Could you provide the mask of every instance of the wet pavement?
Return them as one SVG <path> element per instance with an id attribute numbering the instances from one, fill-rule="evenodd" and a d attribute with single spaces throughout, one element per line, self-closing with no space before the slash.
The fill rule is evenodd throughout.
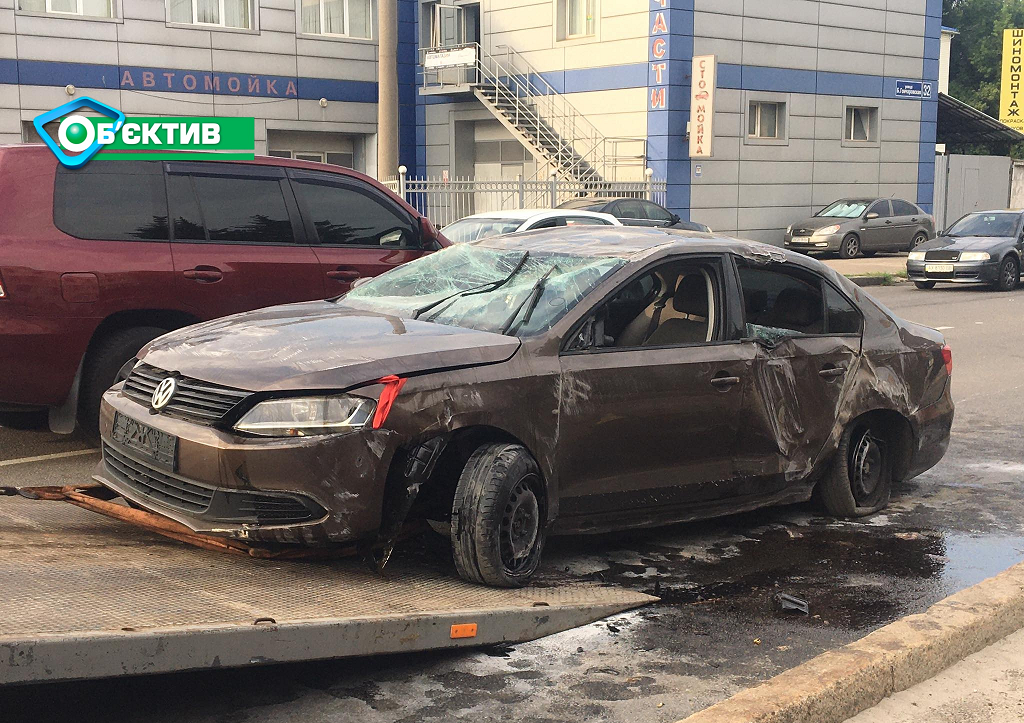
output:
<path id="1" fill-rule="evenodd" d="M 943 329 L 954 350 L 954 395 L 958 408 L 951 449 L 938 467 L 897 489 L 887 511 L 861 521 L 838 521 L 821 515 L 810 503 L 650 531 L 551 540 L 537 583 L 554 586 L 572 580 L 597 580 L 660 595 L 662 603 L 532 643 L 469 653 L 437 653 L 33 687 L 0 692 L 4 720 L 85 718 L 144 721 L 449 721 L 674 721 L 906 614 L 918 612 L 951 593 L 991 576 L 1024 557 L 1024 289 L 1007 295 L 962 288 L 924 292 L 903 285 L 871 291 L 904 317 Z M 443 538 L 428 536 L 396 552 L 453 573 Z M 809 614 L 778 609 L 779 592 L 807 601 Z M 29 475 L 32 466 L 0 468 L 0 476 Z M 61 463 L 86 468 L 87 460 L 72 459 Z"/>

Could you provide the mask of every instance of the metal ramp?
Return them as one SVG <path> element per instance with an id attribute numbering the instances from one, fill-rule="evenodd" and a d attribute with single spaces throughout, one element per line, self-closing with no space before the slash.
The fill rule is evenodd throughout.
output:
<path id="1" fill-rule="evenodd" d="M 0 684 L 69 680 L 370 655 L 526 641 L 574 627 L 656 600 L 641 593 L 594 585 L 502 590 L 469 584 L 448 575 L 399 561 L 379 575 L 353 560 L 303 562 L 253 559 L 188 547 L 121 522 L 66 504 L 9 497 L 0 501 Z"/>

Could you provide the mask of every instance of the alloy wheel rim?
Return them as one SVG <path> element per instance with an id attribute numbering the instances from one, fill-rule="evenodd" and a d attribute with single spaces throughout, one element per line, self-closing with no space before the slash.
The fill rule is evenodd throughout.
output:
<path id="1" fill-rule="evenodd" d="M 852 490 L 856 501 L 861 504 L 870 499 L 877 491 L 882 480 L 883 466 L 882 451 L 879 441 L 872 436 L 868 429 L 860 438 L 851 456 L 850 464 L 851 470 Z"/>
<path id="2" fill-rule="evenodd" d="M 1004 286 L 1011 287 L 1015 280 L 1014 275 L 1015 269 L 1013 263 L 1006 263 L 1004 266 L 1003 278 L 1003 282 Z"/>
<path id="3" fill-rule="evenodd" d="M 847 242 L 847 253 L 850 257 L 855 256 L 858 250 L 858 241 L 854 238 L 850 238 Z"/>
<path id="4" fill-rule="evenodd" d="M 500 551 L 502 563 L 508 572 L 515 573 L 527 565 L 533 553 L 540 529 L 540 506 L 538 498 L 531 485 L 531 477 L 527 476 L 520 480 L 511 491 L 503 513 L 500 525 Z"/>

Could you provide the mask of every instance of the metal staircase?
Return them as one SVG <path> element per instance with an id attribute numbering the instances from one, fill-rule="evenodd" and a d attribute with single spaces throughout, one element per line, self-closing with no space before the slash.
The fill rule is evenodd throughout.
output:
<path id="1" fill-rule="evenodd" d="M 609 139 L 604 136 L 518 52 L 506 45 L 498 46 L 499 52 L 495 57 L 488 53 L 477 43 L 462 45 L 458 50 L 475 49 L 475 63 L 454 68 L 424 69 L 422 93 L 450 93 L 471 91 L 476 97 L 538 160 L 541 166 L 535 178 L 543 175 L 546 167 L 564 180 L 589 184 L 605 182 L 618 157 L 608 151 L 622 141 L 643 142 L 639 139 Z M 424 59 L 432 52 L 451 49 L 436 48 L 424 50 Z"/>

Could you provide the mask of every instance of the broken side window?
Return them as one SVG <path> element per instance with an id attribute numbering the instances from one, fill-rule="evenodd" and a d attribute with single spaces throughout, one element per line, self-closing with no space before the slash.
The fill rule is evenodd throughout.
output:
<path id="1" fill-rule="evenodd" d="M 743 296 L 747 335 L 773 345 L 788 336 L 825 334 L 824 304 L 821 281 L 812 275 L 802 275 L 789 269 L 757 268 L 741 264 L 740 277 Z"/>

